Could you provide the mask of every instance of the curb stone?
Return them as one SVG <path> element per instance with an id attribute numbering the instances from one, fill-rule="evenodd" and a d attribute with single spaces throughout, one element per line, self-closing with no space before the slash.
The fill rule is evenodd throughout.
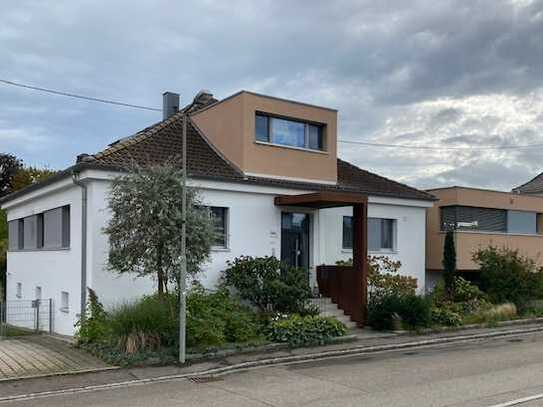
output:
<path id="1" fill-rule="evenodd" d="M 215 377 L 237 372 L 270 366 L 295 364 L 332 358 L 338 358 L 356 355 L 361 355 L 423 347 L 451 343 L 463 343 L 481 339 L 519 336 L 534 333 L 543 332 L 543 326 L 528 328 L 472 334 L 468 334 L 445 337 L 441 337 L 423 340 L 384 345 L 357 346 L 352 348 L 299 355 L 293 355 L 243 362 L 229 366 L 213 368 L 197 372 L 133 380 L 107 384 L 76 387 L 68 389 L 48 391 L 43 392 L 0 397 L 0 404 L 14 401 L 27 400 L 72 394 L 83 393 L 126 387 L 144 385 L 153 383 L 173 381 L 205 376 Z"/>
<path id="2" fill-rule="evenodd" d="M 271 343 L 261 346 L 247 347 L 239 349 L 232 349 L 220 350 L 204 353 L 195 353 L 187 355 L 187 360 L 194 362 L 226 357 L 236 355 L 240 355 L 272 351 L 278 351 L 291 349 L 287 343 Z M 357 335 L 353 334 L 340 337 L 331 338 L 325 345 L 330 345 L 343 343 L 354 342 L 357 340 Z"/>

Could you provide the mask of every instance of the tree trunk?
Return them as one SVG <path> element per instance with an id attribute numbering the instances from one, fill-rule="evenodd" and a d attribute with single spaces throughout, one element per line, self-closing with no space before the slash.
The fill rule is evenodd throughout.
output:
<path id="1" fill-rule="evenodd" d="M 157 272 L 158 288 L 158 292 L 160 295 L 164 294 L 164 275 L 162 267 L 162 244 L 160 243 L 157 249 Z"/>

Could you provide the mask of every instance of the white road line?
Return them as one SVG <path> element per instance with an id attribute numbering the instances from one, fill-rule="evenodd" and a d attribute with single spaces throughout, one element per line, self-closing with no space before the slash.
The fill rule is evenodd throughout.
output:
<path id="1" fill-rule="evenodd" d="M 537 395 L 529 396 L 527 397 L 514 400 L 494 405 L 488 407 L 508 407 L 520 405 L 528 402 L 543 399 L 543 394 L 539 394 Z"/>

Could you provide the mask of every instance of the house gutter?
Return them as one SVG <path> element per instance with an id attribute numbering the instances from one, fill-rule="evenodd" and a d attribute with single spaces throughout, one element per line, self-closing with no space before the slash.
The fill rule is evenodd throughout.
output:
<path id="1" fill-rule="evenodd" d="M 86 303 L 87 281 L 87 217 L 88 199 L 87 201 L 88 193 L 87 184 L 80 180 L 80 171 L 72 171 L 72 179 L 73 183 L 81 188 L 82 197 L 81 202 L 81 293 L 80 304 L 81 308 L 80 317 L 82 321 L 85 317 Z"/>

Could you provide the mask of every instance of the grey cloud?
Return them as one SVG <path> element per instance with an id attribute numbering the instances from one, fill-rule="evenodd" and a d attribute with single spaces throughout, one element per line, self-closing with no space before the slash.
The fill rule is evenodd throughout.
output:
<path id="1" fill-rule="evenodd" d="M 96 0 L 92 2 L 45 1 L 22 1 L 3 7 L 0 17 L 0 77 L 96 96 L 160 107 L 162 90 L 179 91 L 186 102 L 201 88 L 209 88 L 220 98 L 243 88 L 338 108 L 340 139 L 419 145 L 490 145 L 536 143 L 543 130 L 543 111 L 519 119 L 523 109 L 538 105 L 543 68 L 543 0 L 536 0 L 521 8 L 506 0 L 443 0 L 339 1 L 292 2 L 235 0 L 227 2 L 114 1 Z M 0 136 L 0 149 L 16 152 L 29 162 L 45 162 L 57 168 L 70 164 L 77 153 L 97 151 L 110 142 L 159 120 L 161 113 L 135 111 L 39 94 L 0 86 L 0 104 L 9 107 L 0 111 L 2 127 L 34 135 L 39 128 L 49 141 L 36 143 L 37 150 L 24 149 L 13 137 Z M 516 174 L 509 179 L 531 178 L 542 163 L 537 151 L 485 152 L 416 151 L 340 145 L 340 155 L 366 168 L 418 186 L 425 186 L 435 175 L 440 182 L 477 183 L 490 188 L 504 184 L 509 178 L 501 176 L 504 167 Z M 476 95 L 498 95 L 507 101 L 471 100 Z M 467 165 L 485 169 L 487 177 L 474 178 Z M 507 111 L 513 97 L 525 104 Z M 506 104 L 503 110 L 493 108 L 498 102 Z"/>

